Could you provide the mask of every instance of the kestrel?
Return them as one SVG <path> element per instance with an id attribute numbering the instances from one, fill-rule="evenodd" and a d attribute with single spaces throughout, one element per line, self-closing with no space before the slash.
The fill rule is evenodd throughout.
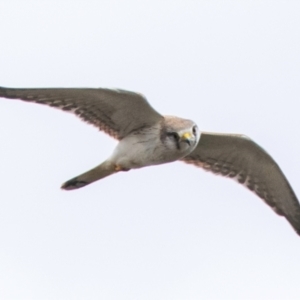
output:
<path id="1" fill-rule="evenodd" d="M 0 88 L 0 97 L 16 99 L 48 105 L 72 113 L 118 140 L 118 144 L 110 157 L 94 168 L 62 184 L 62 189 L 69 190 L 77 189 L 103 178 L 121 171 L 127 171 L 148 166 L 172 162 L 179 160 L 202 168 L 208 171 L 234 179 L 248 188 L 260 197 L 278 214 L 285 217 L 300 236 L 300 206 L 296 196 L 286 178 L 277 164 L 268 153 L 246 136 L 238 134 L 224 134 L 201 132 L 193 121 L 172 116 L 164 116 L 155 111 L 141 94 L 122 90 L 82 88 L 62 88 L 28 89 Z"/>

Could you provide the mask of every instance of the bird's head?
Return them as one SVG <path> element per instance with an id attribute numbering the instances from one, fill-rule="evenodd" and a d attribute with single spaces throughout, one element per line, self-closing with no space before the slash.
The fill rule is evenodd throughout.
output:
<path id="1" fill-rule="evenodd" d="M 182 156 L 184 156 L 190 153 L 194 150 L 197 145 L 200 138 L 200 133 L 197 126 L 193 121 L 171 116 L 164 116 L 164 124 L 163 128 L 162 137 L 163 142 L 168 149 L 175 151 Z"/>

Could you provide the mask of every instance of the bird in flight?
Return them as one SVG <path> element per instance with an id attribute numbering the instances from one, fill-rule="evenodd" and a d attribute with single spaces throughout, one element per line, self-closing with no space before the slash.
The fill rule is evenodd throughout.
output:
<path id="1" fill-rule="evenodd" d="M 150 106 L 145 97 L 140 94 L 123 90 L 84 88 L 46 88 L 38 89 L 8 88 L 0 87 L 0 97 L 16 99 L 48 105 L 76 115 L 83 120 L 93 125 L 119 141 L 111 156 L 95 168 L 69 180 L 62 185 L 62 189 L 69 190 L 77 189 L 108 176 L 118 172 L 171 162 L 179 160 L 196 166 L 220 175 L 234 179 L 248 188 L 260 197 L 278 214 L 285 217 L 300 236 L 300 206 L 296 196 L 282 171 L 269 154 L 253 141 L 244 135 L 201 132 L 193 121 L 172 116 L 164 116 L 160 114 Z"/>

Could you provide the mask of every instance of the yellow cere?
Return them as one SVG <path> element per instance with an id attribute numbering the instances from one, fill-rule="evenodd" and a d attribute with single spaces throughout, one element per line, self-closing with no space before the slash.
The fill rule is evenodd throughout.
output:
<path id="1" fill-rule="evenodd" d="M 183 134 L 182 137 L 184 139 L 190 139 L 192 135 L 190 134 L 192 133 L 187 132 Z"/>

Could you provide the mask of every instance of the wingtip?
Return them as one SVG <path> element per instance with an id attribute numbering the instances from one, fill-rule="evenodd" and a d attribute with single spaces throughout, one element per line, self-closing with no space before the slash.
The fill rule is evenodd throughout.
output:
<path id="1" fill-rule="evenodd" d="M 0 97 L 1 97 L 5 96 L 6 92 L 5 94 L 5 88 L 0 86 Z"/>
<path id="2" fill-rule="evenodd" d="M 297 235 L 300 236 L 300 229 L 298 228 L 293 227 Z"/>

